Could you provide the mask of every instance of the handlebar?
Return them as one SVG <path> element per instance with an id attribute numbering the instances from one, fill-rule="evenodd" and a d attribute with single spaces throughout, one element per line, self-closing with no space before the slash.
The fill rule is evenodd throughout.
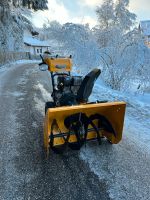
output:
<path id="1" fill-rule="evenodd" d="M 40 53 L 40 56 L 44 64 L 44 59 L 42 55 Z"/>
<path id="2" fill-rule="evenodd" d="M 44 64 L 46 64 L 42 55 L 40 53 L 40 56 L 42 60 L 41 64 L 40 62 L 39 65 L 40 66 Z"/>
<path id="3" fill-rule="evenodd" d="M 65 58 L 67 57 L 62 57 L 62 56 L 57 55 L 55 56 L 50 56 L 51 59 L 60 58 Z M 46 64 L 47 65 L 44 60 L 43 56 L 40 54 L 40 56 L 42 60 L 41 64 L 40 62 L 39 65 L 40 66 L 44 64 Z M 72 56 L 73 55 L 71 55 L 67 58 L 70 58 L 71 60 Z"/>
<path id="4" fill-rule="evenodd" d="M 40 63 L 39 64 L 40 67 L 42 65 L 46 63 L 44 62 Z"/>

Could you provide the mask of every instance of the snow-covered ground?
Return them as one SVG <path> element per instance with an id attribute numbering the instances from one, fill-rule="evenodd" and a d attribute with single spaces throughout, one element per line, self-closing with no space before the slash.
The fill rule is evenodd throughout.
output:
<path id="1" fill-rule="evenodd" d="M 120 144 L 114 145 L 111 147 L 104 143 L 103 149 L 98 146 L 93 148 L 92 144 L 87 146 L 89 147 L 85 149 L 83 148 L 80 153 L 80 158 L 87 162 L 93 172 L 98 176 L 100 180 L 106 180 L 109 187 L 109 196 L 113 199 L 133 199 L 135 192 L 138 199 L 145 199 L 148 188 L 150 189 L 150 185 L 144 186 L 142 188 L 139 188 L 138 178 L 138 171 L 136 165 L 137 161 L 136 160 L 135 152 L 140 155 L 139 158 L 139 167 L 141 164 L 140 158 L 141 160 L 145 157 L 145 161 L 150 152 L 150 94 L 146 94 L 142 95 L 127 93 L 122 93 L 118 91 L 115 91 L 105 86 L 105 84 L 99 79 L 96 83 L 91 100 L 98 100 L 121 101 L 125 101 L 127 104 L 125 120 L 124 127 L 123 138 Z M 134 177 L 131 175 L 130 168 L 134 169 L 134 173 L 137 169 L 137 177 Z M 143 177 L 145 177 L 144 173 L 148 173 L 144 171 Z M 142 152 L 143 156 L 139 153 Z M 124 150 L 124 155 L 122 154 Z M 149 176 L 149 174 L 146 175 Z"/>
<path id="2" fill-rule="evenodd" d="M 4 65 L 0 66 L 0 72 L 4 72 L 10 68 L 16 65 L 21 64 L 26 64 L 35 63 L 39 63 L 39 60 L 19 60 L 17 61 L 13 61 L 15 62 L 8 63 Z"/>

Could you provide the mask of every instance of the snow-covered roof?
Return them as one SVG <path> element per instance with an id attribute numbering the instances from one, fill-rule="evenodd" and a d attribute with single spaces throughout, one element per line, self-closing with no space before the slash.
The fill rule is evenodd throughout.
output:
<path id="1" fill-rule="evenodd" d="M 150 35 L 150 20 L 145 20 L 147 21 L 141 21 L 140 24 L 140 28 L 144 35 L 146 36 Z"/>
<path id="2" fill-rule="evenodd" d="M 24 37 L 24 43 L 30 46 L 46 47 L 49 47 L 51 45 L 46 41 L 42 41 L 36 38 L 30 37 Z"/>

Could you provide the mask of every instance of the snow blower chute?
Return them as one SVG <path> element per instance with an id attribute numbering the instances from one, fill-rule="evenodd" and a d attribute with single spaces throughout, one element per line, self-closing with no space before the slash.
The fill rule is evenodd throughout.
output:
<path id="1" fill-rule="evenodd" d="M 39 64 L 41 70 L 46 70 L 46 69 L 50 72 L 51 76 L 53 92 L 52 93 L 53 102 L 46 102 L 45 107 L 44 134 L 44 147 L 48 153 L 50 148 L 57 153 L 63 152 L 68 145 L 72 149 L 79 150 L 87 141 L 96 140 L 100 145 L 102 139 L 105 138 L 112 144 L 117 144 L 122 138 L 123 125 L 124 121 L 125 109 L 126 105 L 125 102 L 110 102 L 104 101 L 88 102 L 88 99 L 92 92 L 93 87 L 96 80 L 99 76 L 102 70 L 98 69 L 94 69 L 90 72 L 84 77 L 80 76 L 75 76 L 71 75 L 72 61 L 71 57 L 48 56 L 44 57 L 44 59 L 41 55 L 43 62 Z"/>

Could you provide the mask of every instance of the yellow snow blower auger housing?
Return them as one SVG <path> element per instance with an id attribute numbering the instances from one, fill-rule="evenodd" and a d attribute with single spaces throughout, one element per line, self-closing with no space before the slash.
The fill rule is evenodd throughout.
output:
<path id="1" fill-rule="evenodd" d="M 98 69 L 94 69 L 90 72 L 84 77 L 80 76 L 75 76 L 71 75 L 72 61 L 71 57 L 48 56 L 44 57 L 41 56 L 43 62 L 39 64 L 41 70 L 46 70 L 47 68 L 51 75 L 52 85 L 53 90 L 52 94 L 53 102 L 46 102 L 45 107 L 44 134 L 44 147 L 48 153 L 50 148 L 57 153 L 62 153 L 67 146 L 73 149 L 78 150 L 88 141 L 92 140 L 96 140 L 100 145 L 103 138 L 107 139 L 110 143 L 115 144 L 119 143 L 122 138 L 122 135 L 124 119 L 126 103 L 124 102 L 112 102 L 104 101 L 88 102 L 88 99 L 92 92 L 93 87 L 96 80 L 99 76 L 102 70 Z"/>

